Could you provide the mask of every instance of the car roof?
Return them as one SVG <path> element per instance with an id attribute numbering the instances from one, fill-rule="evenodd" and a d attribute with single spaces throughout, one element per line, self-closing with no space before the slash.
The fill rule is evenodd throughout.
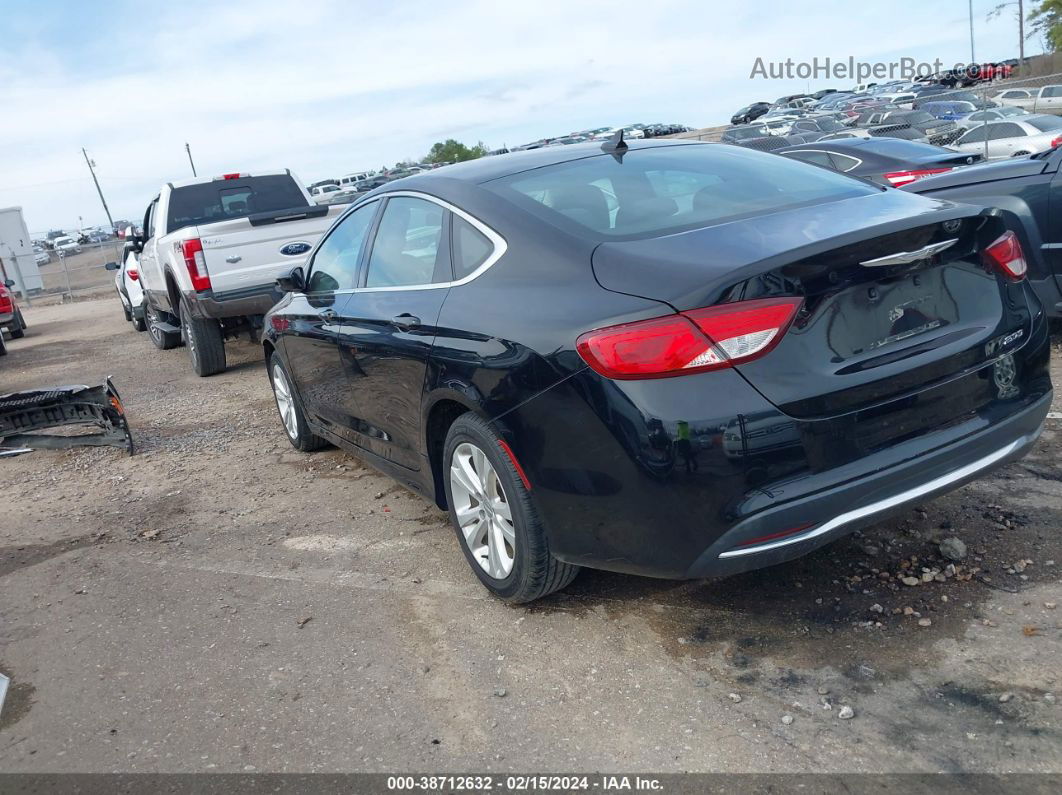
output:
<path id="1" fill-rule="evenodd" d="M 444 178 L 474 183 L 482 183 L 514 174 L 604 154 L 602 141 L 591 142 L 524 150 L 466 161 L 420 173 L 387 184 L 390 186 L 398 186 L 402 189 L 413 189 L 418 186 L 428 186 L 435 180 Z M 648 141 L 631 139 L 625 141 L 630 150 L 646 149 L 673 146 L 709 145 L 705 142 L 686 139 L 670 140 L 652 139 Z"/>

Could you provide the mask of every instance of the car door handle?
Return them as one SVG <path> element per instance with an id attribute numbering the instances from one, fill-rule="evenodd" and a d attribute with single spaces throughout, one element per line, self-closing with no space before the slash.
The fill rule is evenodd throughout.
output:
<path id="1" fill-rule="evenodd" d="M 392 318 L 391 323 L 402 330 L 407 330 L 419 326 L 421 322 L 419 318 L 409 313 L 404 313 Z"/>
<path id="2" fill-rule="evenodd" d="M 319 317 L 327 322 L 331 322 L 335 320 L 338 316 L 336 311 L 332 309 L 326 309 L 319 312 Z"/>
<path id="3" fill-rule="evenodd" d="M 238 255 L 233 255 L 226 257 L 226 262 L 233 264 L 237 263 L 242 260 L 242 257 Z"/>

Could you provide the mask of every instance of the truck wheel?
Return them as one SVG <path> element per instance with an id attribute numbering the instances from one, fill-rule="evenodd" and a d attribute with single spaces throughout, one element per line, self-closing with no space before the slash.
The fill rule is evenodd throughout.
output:
<path id="1" fill-rule="evenodd" d="M 15 339 L 19 339 L 24 337 L 27 326 L 23 317 L 20 308 L 16 313 L 11 325 L 11 337 Z"/>
<path id="2" fill-rule="evenodd" d="M 161 350 L 167 350 L 175 348 L 180 344 L 180 331 L 168 331 L 159 325 L 164 322 L 157 309 L 150 305 L 146 308 L 147 316 L 147 323 L 150 337 L 154 345 Z"/>
<path id="3" fill-rule="evenodd" d="M 531 491 L 525 484 L 525 477 L 516 469 L 499 436 L 487 422 L 470 412 L 457 417 L 446 435 L 441 473 L 451 520 L 468 563 L 483 585 L 499 598 L 512 603 L 529 603 L 565 587 L 578 575 L 580 568 L 554 558 Z"/>
<path id="4" fill-rule="evenodd" d="M 146 307 L 142 306 L 140 315 L 133 314 L 132 319 L 133 327 L 137 332 L 141 332 L 145 331 L 147 326 L 145 318 Z"/>
<path id="5" fill-rule="evenodd" d="M 310 452 L 329 446 L 328 442 L 310 431 L 301 403 L 283 364 L 279 356 L 275 353 L 270 356 L 268 365 L 270 382 L 273 389 L 276 403 L 282 424 L 293 447 L 304 452 Z"/>
<path id="6" fill-rule="evenodd" d="M 188 304 L 184 303 L 182 307 L 182 336 L 187 347 L 194 371 L 202 378 L 224 371 L 226 364 L 224 341 L 219 321 L 210 319 L 201 319 L 193 318 Z"/>

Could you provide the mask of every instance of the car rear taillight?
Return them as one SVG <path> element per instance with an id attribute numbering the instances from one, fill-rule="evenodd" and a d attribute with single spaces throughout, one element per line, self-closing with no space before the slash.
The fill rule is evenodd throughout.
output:
<path id="1" fill-rule="evenodd" d="M 126 272 L 128 277 L 133 281 L 138 281 L 139 277 L 138 271 L 134 268 L 127 268 Z"/>
<path id="2" fill-rule="evenodd" d="M 11 295 L 3 285 L 0 285 L 0 313 L 9 313 L 13 311 L 13 301 Z"/>
<path id="3" fill-rule="evenodd" d="M 912 183 L 922 178 L 938 174 L 945 173 L 951 170 L 950 168 L 938 168 L 934 169 L 908 170 L 886 173 L 883 176 L 892 186 L 897 187 Z"/>
<path id="4" fill-rule="evenodd" d="M 194 290 L 198 291 L 210 289 L 211 285 L 200 238 L 184 240 L 181 244 L 183 256 L 191 281 Z"/>
<path id="5" fill-rule="evenodd" d="M 802 298 L 789 297 L 752 300 L 721 305 L 590 331 L 577 338 L 577 351 L 594 371 L 610 379 L 627 380 L 670 377 L 723 368 L 758 358 L 769 352 L 782 338 L 802 304 Z"/>
<path id="6" fill-rule="evenodd" d="M 986 264 L 990 267 L 1000 272 L 1009 279 L 1013 281 L 1019 281 L 1026 277 L 1027 265 L 1018 238 L 1014 232 L 1008 230 L 984 250 L 983 254 Z"/>
<path id="7" fill-rule="evenodd" d="M 1053 139 L 1050 145 L 1052 149 L 1062 144 L 1062 136 L 1058 136 Z"/>

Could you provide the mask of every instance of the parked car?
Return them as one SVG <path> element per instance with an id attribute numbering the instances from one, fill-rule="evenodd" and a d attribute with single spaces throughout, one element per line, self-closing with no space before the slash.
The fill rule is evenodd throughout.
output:
<path id="1" fill-rule="evenodd" d="M 731 127 L 724 131 L 721 137 L 721 142 L 758 149 L 762 151 L 770 151 L 786 146 L 788 142 L 783 136 L 772 134 L 765 124 L 755 123 L 750 125 Z"/>
<path id="2" fill-rule="evenodd" d="M 316 206 L 289 170 L 256 174 L 234 173 L 165 183 L 145 211 L 142 234 L 133 239 L 139 262 L 140 283 L 145 293 L 149 336 L 158 349 L 171 349 L 185 341 L 194 372 L 206 377 L 226 369 L 225 340 L 242 335 L 259 336 L 263 314 L 276 302 L 275 278 L 294 264 L 303 263 L 309 250 L 342 209 L 338 206 Z"/>
<path id="3" fill-rule="evenodd" d="M 342 176 L 338 181 L 339 186 L 342 188 L 347 188 L 351 187 L 356 183 L 373 176 L 374 172 L 366 171 L 362 172 L 355 172 Z"/>
<path id="4" fill-rule="evenodd" d="M 799 119 L 793 122 L 791 132 L 791 134 L 801 134 L 799 135 L 815 134 L 822 135 L 847 130 L 846 126 L 831 117 L 824 117 L 820 118 L 811 117 L 803 119 Z"/>
<path id="5" fill-rule="evenodd" d="M 1044 113 L 1062 114 L 1062 85 L 1049 85 L 1036 89 L 1023 89 L 1015 88 L 1007 89 L 992 96 L 991 99 L 998 104 L 1019 107 L 1035 114 Z"/>
<path id="6" fill-rule="evenodd" d="M 80 245 L 74 237 L 68 236 L 55 237 L 51 240 L 52 246 L 55 251 L 62 256 L 67 256 L 81 253 L 82 249 Z"/>
<path id="7" fill-rule="evenodd" d="M 904 92 L 888 92 L 875 95 L 877 99 L 883 100 L 893 105 L 907 109 L 911 109 L 917 95 L 909 90 Z"/>
<path id="8" fill-rule="evenodd" d="M 35 264 L 39 265 L 46 264 L 51 261 L 51 257 L 48 251 L 39 245 L 34 245 L 33 248 Z"/>
<path id="9" fill-rule="evenodd" d="M 960 202 L 973 206 L 993 208 L 1018 235 L 1028 268 L 1028 280 L 1048 315 L 1055 320 L 1062 319 L 1062 214 L 1057 210 L 1062 203 L 1062 147 L 1024 158 L 1005 159 L 924 179 L 906 186 L 903 190 L 945 200 Z"/>
<path id="10" fill-rule="evenodd" d="M 843 140 L 820 141 L 776 150 L 777 154 L 828 168 L 887 186 L 896 187 L 930 176 L 973 164 L 981 160 L 980 155 L 961 154 L 949 149 L 911 141 L 886 138 L 862 138 Z"/>
<path id="11" fill-rule="evenodd" d="M 960 151 L 982 153 L 988 160 L 1010 157 L 1023 156 L 1048 150 L 1062 143 L 1062 119 L 1056 116 L 1036 114 L 1004 121 L 986 123 L 968 131 L 954 142 L 954 148 Z"/>
<path id="12" fill-rule="evenodd" d="M 975 92 L 956 90 L 940 93 L 920 96 L 913 101 L 912 105 L 913 109 L 918 110 L 926 109 L 925 106 L 930 103 L 945 103 L 964 102 L 972 104 L 975 110 L 996 107 L 996 103 L 984 99 Z"/>
<path id="13" fill-rule="evenodd" d="M 1025 279 L 1020 247 L 999 217 L 961 204 L 927 200 L 784 158 L 732 146 L 674 141 L 633 141 L 618 151 L 587 143 L 477 159 L 386 186 L 348 208 L 301 266 L 279 280 L 286 294 L 265 318 L 264 353 L 283 431 L 299 451 L 331 443 L 353 452 L 450 512 L 455 534 L 471 569 L 488 590 L 509 602 L 529 602 L 567 585 L 582 566 L 671 578 L 697 578 L 745 571 L 786 561 L 954 488 L 1027 452 L 1036 441 L 1052 400 L 1047 322 Z M 790 443 L 765 455 L 748 431 L 795 423 Z M 722 448 L 720 428 L 746 435 Z"/>
<path id="14" fill-rule="evenodd" d="M 938 119 L 959 122 L 974 112 L 978 109 L 973 103 L 962 101 L 930 101 L 921 104 L 918 109 L 928 113 Z"/>
<path id="15" fill-rule="evenodd" d="M 105 269 L 115 271 L 115 287 L 122 305 L 125 319 L 133 324 L 134 329 L 140 333 L 146 330 L 146 303 L 144 299 L 144 294 L 140 281 L 137 256 L 134 243 L 130 242 L 123 247 L 123 258 L 121 262 L 109 262 L 105 264 Z"/>
<path id="16" fill-rule="evenodd" d="M 1014 106 L 1000 106 L 998 107 L 975 111 L 955 121 L 959 126 L 970 129 L 990 121 L 1011 120 L 1015 117 L 1023 117 L 1031 115 L 1027 110 Z"/>
<path id="17" fill-rule="evenodd" d="M 0 329 L 4 329 L 11 338 L 18 339 L 23 338 L 27 326 L 15 294 L 11 289 L 16 285 L 13 280 L 9 279 L 0 284 Z"/>
<path id="18" fill-rule="evenodd" d="M 330 183 L 311 188 L 309 192 L 311 197 L 316 204 L 329 204 L 332 198 L 342 190 L 339 185 Z"/>
<path id="19" fill-rule="evenodd" d="M 894 111 L 886 114 L 881 123 L 888 125 L 899 125 L 908 127 L 924 136 L 930 143 L 943 146 L 952 143 L 962 134 L 963 130 L 954 121 L 946 121 L 938 119 L 926 111 Z"/>
<path id="20" fill-rule="evenodd" d="M 763 115 L 771 108 L 771 104 L 766 102 L 755 102 L 736 111 L 730 119 L 731 124 L 736 125 L 749 123 Z"/>

